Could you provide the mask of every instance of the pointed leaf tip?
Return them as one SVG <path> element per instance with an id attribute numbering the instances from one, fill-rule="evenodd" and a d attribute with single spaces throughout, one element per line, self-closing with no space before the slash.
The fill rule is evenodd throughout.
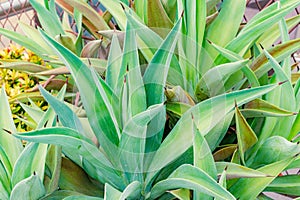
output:
<path id="1" fill-rule="evenodd" d="M 279 82 L 278 85 L 281 85 L 289 81 L 290 80 L 284 80 L 286 81 Z"/>
<path id="2" fill-rule="evenodd" d="M 4 131 L 10 134 L 12 134 L 12 132 L 6 129 L 2 128 Z"/>
<path id="3" fill-rule="evenodd" d="M 121 3 L 120 3 L 123 10 L 125 11 L 125 8 L 123 4 Z"/>
<path id="4" fill-rule="evenodd" d="M 181 17 L 182 18 L 184 14 L 184 10 L 182 10 Z"/>
<path id="5" fill-rule="evenodd" d="M 264 48 L 262 44 L 260 42 L 259 44 L 262 50 L 263 49 L 264 51 Z"/>

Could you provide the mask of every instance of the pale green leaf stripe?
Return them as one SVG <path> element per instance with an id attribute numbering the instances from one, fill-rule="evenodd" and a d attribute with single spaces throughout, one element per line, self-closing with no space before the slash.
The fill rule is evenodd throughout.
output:
<path id="1" fill-rule="evenodd" d="M 67 66 L 76 82 L 82 97 L 83 104 L 87 114 L 89 121 L 98 140 L 102 142 L 102 146 L 106 152 L 111 152 L 118 145 L 120 132 L 117 123 L 116 118 L 114 114 L 110 99 L 107 97 L 109 92 L 111 95 L 114 93 L 109 91 L 109 88 L 102 79 L 97 78 L 95 74 L 75 55 L 71 52 L 55 41 L 45 33 L 42 31 L 40 31 L 42 36 L 47 42 L 57 53 Z M 97 116 L 100 111 L 102 113 L 101 117 Z"/>
<path id="2" fill-rule="evenodd" d="M 238 106 L 239 106 L 275 89 L 279 85 L 274 84 L 238 91 L 221 95 L 207 100 L 200 103 L 193 107 L 184 114 L 180 119 L 164 141 L 160 147 L 157 151 L 148 170 L 149 172 L 147 176 L 147 184 L 150 183 L 154 175 L 161 169 L 174 160 L 179 157 L 192 145 L 193 137 L 191 127 L 192 127 L 191 120 L 191 114 L 193 114 L 195 122 L 199 130 L 203 135 L 207 134 L 234 109 L 234 102 L 236 101 Z"/>
<path id="3" fill-rule="evenodd" d="M 27 200 L 32 200 L 39 199 L 45 195 L 46 193 L 43 183 L 37 175 L 32 175 L 25 179 L 24 179 L 17 184 L 13 189 L 10 196 L 10 200 L 18 200 L 22 199 Z"/>
<path id="4" fill-rule="evenodd" d="M 106 77 L 105 80 L 108 86 L 113 89 L 114 92 L 116 93 L 118 89 L 117 86 L 118 79 L 119 75 L 119 73 L 121 70 L 121 65 L 122 57 L 119 55 L 122 55 L 122 51 L 118 40 L 117 34 L 113 34 L 110 50 L 107 63 Z"/>
<path id="5" fill-rule="evenodd" d="M 63 146 L 65 149 L 74 150 L 83 157 L 95 166 L 101 169 L 101 173 L 100 174 L 104 180 L 117 186 L 120 188 L 124 188 L 124 183 L 119 179 L 121 179 L 117 172 L 114 168 L 109 161 L 88 138 L 86 138 L 76 131 L 72 129 L 68 128 L 61 128 L 55 127 L 57 128 L 52 128 L 42 129 L 25 133 L 18 134 L 14 134 L 15 137 L 20 138 L 32 142 L 46 143 L 50 144 L 59 145 Z"/>
<path id="6" fill-rule="evenodd" d="M 6 154 L 9 160 L 11 166 L 13 166 L 21 153 L 23 149 L 23 147 L 21 141 L 15 138 L 10 134 L 5 131 L 6 130 L 11 132 L 14 133 L 17 131 L 14 124 L 12 115 L 5 91 L 5 87 L 1 87 L 0 102 L 0 106 L 1 104 L 0 111 L 0 145 Z"/>
<path id="7" fill-rule="evenodd" d="M 221 186 L 212 178 L 206 173 L 202 170 L 196 167 L 186 164 L 181 166 L 177 169 L 165 180 L 159 182 L 154 185 L 150 193 L 150 199 L 156 199 L 166 191 L 179 188 L 186 188 L 205 193 L 209 195 L 223 199 L 230 200 L 230 199 L 234 200 L 235 199 L 226 189 Z"/>

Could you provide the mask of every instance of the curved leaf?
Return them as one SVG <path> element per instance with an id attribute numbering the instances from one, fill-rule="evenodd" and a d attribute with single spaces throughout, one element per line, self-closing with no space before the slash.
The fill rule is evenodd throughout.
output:
<path id="1" fill-rule="evenodd" d="M 198 191 L 216 197 L 229 200 L 231 199 L 235 199 L 226 189 L 221 186 L 212 178 L 199 168 L 189 165 L 182 165 L 177 169 L 165 180 L 159 182 L 154 185 L 151 191 L 150 195 L 150 199 L 156 199 L 166 191 L 174 189 L 181 188 L 193 189 L 194 191 Z"/>
<path id="2" fill-rule="evenodd" d="M 38 176 L 34 174 L 29 177 L 19 182 L 13 189 L 10 196 L 10 200 L 17 200 L 21 199 L 28 200 L 38 200 L 46 194 L 46 192 L 42 182 Z"/>

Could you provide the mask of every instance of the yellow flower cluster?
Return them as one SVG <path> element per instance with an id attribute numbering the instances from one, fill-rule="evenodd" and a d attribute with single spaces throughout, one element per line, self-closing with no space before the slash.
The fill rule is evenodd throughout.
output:
<path id="1" fill-rule="evenodd" d="M 25 92 L 29 89 L 34 87 L 37 83 L 36 77 L 33 77 L 26 73 L 11 69 L 6 69 L 0 68 L 0 88 L 4 85 L 7 94 L 9 98 L 14 98 L 15 96 Z M 14 45 L 10 45 L 9 47 L 0 50 L 0 61 L 11 60 L 19 60 L 31 62 L 36 64 L 45 65 L 44 61 L 34 53 L 28 50 L 23 47 L 19 47 Z M 20 119 L 30 120 L 29 117 L 18 103 L 11 103 L 10 105 L 13 115 L 14 121 L 18 131 L 27 131 L 31 129 Z M 43 100 L 38 102 L 34 102 L 43 109 L 46 109 L 46 104 Z"/>

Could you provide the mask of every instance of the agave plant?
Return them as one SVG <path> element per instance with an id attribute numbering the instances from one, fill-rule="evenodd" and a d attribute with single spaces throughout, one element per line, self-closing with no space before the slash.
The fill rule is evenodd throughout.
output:
<path id="1" fill-rule="evenodd" d="M 0 151 L 0 169 L 1 173 L 0 182 L 0 198 L 5 200 L 6 199 L 39 199 L 44 196 L 49 192 L 52 192 L 53 188 L 57 188 L 58 179 L 54 175 L 57 169 L 53 167 L 57 161 L 61 160 L 61 155 L 55 156 L 54 148 L 59 151 L 59 147 L 54 147 L 48 148 L 48 145 L 33 143 L 28 143 L 23 147 L 22 141 L 15 138 L 10 134 L 12 134 L 17 132 L 16 128 L 14 124 L 8 101 L 4 87 L 1 90 L 1 94 L 0 98 L 1 102 L 1 107 L 0 122 L 1 132 L 0 136 L 1 140 Z M 52 109 L 48 109 L 43 116 L 42 116 L 37 128 L 49 126 L 54 122 L 55 116 Z M 43 183 L 45 175 L 45 168 L 47 163 L 47 169 L 54 174 L 50 178 L 48 183 L 44 185 Z M 64 97 L 64 93 L 60 92 L 57 97 L 60 99 Z M 51 156 L 52 160 L 47 159 L 47 156 Z M 41 109 L 38 107 L 34 104 L 37 109 Z"/>
<path id="2" fill-rule="evenodd" d="M 239 164 L 239 155 L 244 165 L 248 162 L 245 152 L 256 143 L 257 137 L 238 107 L 250 101 L 255 100 L 252 104 L 265 105 L 260 107 L 255 105 L 244 111 L 253 114 L 262 113 L 271 115 L 288 116 L 294 115 L 290 111 L 281 109 L 259 98 L 263 95 L 287 86 L 286 80 L 277 79 L 274 83 L 221 94 L 216 93 L 211 97 L 185 110 L 177 111 L 181 116 L 175 126 L 169 131 L 165 130 L 166 116 L 165 88 L 170 78 L 174 81 L 189 80 L 187 77 L 170 77 L 170 72 L 175 74 L 176 67 L 181 66 L 175 56 L 176 46 L 181 39 L 182 24 L 183 18 L 179 18 L 174 27 L 156 50 L 148 51 L 149 55 L 153 54 L 145 71 L 142 76 L 139 62 L 138 43 L 142 37 L 141 24 L 137 22 L 131 14 L 126 11 L 127 21 L 124 44 L 122 46 L 115 34 L 112 38 L 111 50 L 107 62 L 105 81 L 100 77 L 93 68 L 88 67 L 83 61 L 72 52 L 58 43 L 44 31 L 39 31 L 47 44 L 53 49 L 69 69 L 77 85 L 88 120 L 84 124 L 69 107 L 48 93 L 40 86 L 40 91 L 58 116 L 61 126 L 50 128 L 43 128 L 31 132 L 13 135 L 19 138 L 33 142 L 61 145 L 63 153 L 86 171 L 89 176 L 104 185 L 104 192 L 98 191 L 107 199 L 132 199 L 183 198 L 189 198 L 190 193 L 182 188 L 193 190 L 194 199 L 213 197 L 223 199 L 251 199 L 257 196 L 274 180 L 276 176 L 290 165 L 297 163 L 299 148 L 281 137 L 269 138 L 280 142 L 294 150 L 287 154 L 282 152 L 282 156 L 264 163 L 264 148 L 271 149 L 267 141 L 259 147 L 252 164 L 254 169 L 248 168 Z M 234 113 L 236 117 L 237 140 L 239 147 L 238 151 L 233 158 L 233 162 L 214 162 L 212 152 L 220 143 L 230 124 Z M 249 62 L 244 60 L 231 63 L 219 69 L 228 67 L 234 73 Z M 281 72 L 273 58 L 269 56 L 276 74 L 280 76 Z M 239 55 L 225 51 L 224 56 L 235 58 Z M 160 38 L 152 31 L 150 39 Z M 181 107 L 171 105 L 173 111 Z M 91 131 L 86 131 L 85 127 L 90 127 Z M 222 175 L 218 183 L 217 175 Z M 231 180 L 225 180 L 231 177 L 238 178 Z M 248 188 L 253 188 L 250 192 L 246 192 Z M 271 107 L 276 109 L 266 109 Z"/>
<path id="3" fill-rule="evenodd" d="M 99 187 L 91 186 L 96 192 L 92 194 L 75 186 L 70 179 L 70 171 L 59 174 L 66 179 L 58 183 L 62 189 L 44 198 L 80 198 L 73 195 L 99 196 L 105 199 L 145 199 L 170 198 L 189 199 L 192 194 L 194 199 L 210 199 L 214 197 L 222 199 L 254 199 L 263 195 L 262 191 L 273 191 L 296 196 L 298 184 L 290 184 L 299 180 L 297 175 L 277 177 L 284 170 L 299 167 L 299 150 L 297 137 L 299 130 L 299 80 L 292 78 L 288 56 L 299 48 L 299 39 L 289 40 L 287 31 L 299 22 L 299 16 L 284 20 L 284 16 L 300 4 L 297 0 L 276 2 L 258 14 L 246 25 L 240 26 L 246 3 L 244 0 L 234 1 L 226 0 L 222 2 L 220 11 L 215 8 L 218 1 L 152 1 L 135 1 L 132 9 L 124 3 L 122 8 L 120 1 L 100 1 L 108 11 L 102 16 L 95 12 L 83 1 L 56 1 L 73 15 L 77 22 L 80 40 L 81 22 L 91 31 L 95 38 L 99 37 L 95 31 L 105 36 L 110 43 L 110 52 L 107 60 L 94 69 L 93 59 L 83 59 L 79 57 L 79 46 L 63 42 L 66 31 L 60 26 L 55 12 L 54 1 L 45 2 L 44 6 L 33 0 L 31 2 L 40 15 L 41 23 L 45 31 L 34 31 L 43 50 L 35 49 L 42 55 L 56 53 L 60 59 L 68 68 L 77 85 L 88 120 L 79 117 L 66 105 L 49 94 L 40 86 L 41 93 L 55 111 L 59 120 L 58 127 L 46 128 L 39 127 L 36 131 L 13 135 L 28 141 L 61 145 L 63 154 L 74 162 L 88 174 L 83 185 L 92 179 L 97 181 Z M 6 36 L 26 44 L 28 48 L 36 48 L 30 40 L 1 29 Z M 110 14 L 123 32 L 115 31 L 102 31 L 110 29 Z M 57 22 L 52 30 L 46 14 L 51 15 Z M 282 43 L 274 47 L 270 47 L 281 36 Z M 63 159 L 65 163 L 75 166 L 68 160 Z M 105 74 L 98 74 L 99 66 Z M 237 134 L 230 134 L 229 129 L 234 130 Z M 76 194 L 65 190 L 78 190 Z M 38 123 L 40 117 L 35 117 Z M 92 44 L 86 48 L 93 48 Z M 286 96 L 290 97 L 288 102 Z M 274 154 L 279 156 L 268 156 Z"/>

